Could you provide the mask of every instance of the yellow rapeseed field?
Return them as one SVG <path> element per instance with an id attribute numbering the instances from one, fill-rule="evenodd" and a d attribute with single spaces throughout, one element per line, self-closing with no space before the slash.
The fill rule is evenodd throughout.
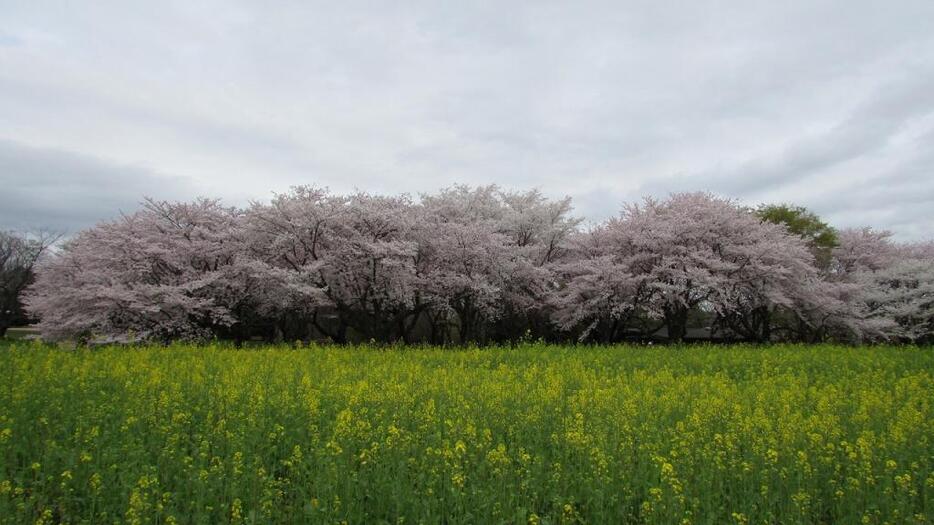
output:
<path id="1" fill-rule="evenodd" d="M 0 522 L 5 523 L 574 523 L 931 523 L 934 519 L 934 352 L 924 348 L 811 346 L 567 347 L 530 344 L 512 348 L 462 349 L 289 346 L 237 349 L 222 345 L 62 350 L 29 343 L 0 346 Z"/>

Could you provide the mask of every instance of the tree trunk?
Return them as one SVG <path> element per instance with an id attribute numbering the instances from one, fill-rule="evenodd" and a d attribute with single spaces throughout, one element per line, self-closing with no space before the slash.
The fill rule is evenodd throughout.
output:
<path id="1" fill-rule="evenodd" d="M 334 334 L 333 338 L 335 343 L 343 345 L 347 343 L 347 323 L 341 318 L 337 329 Z"/>
<path id="2" fill-rule="evenodd" d="M 428 319 L 429 319 L 430 333 L 429 338 L 432 345 L 439 345 L 440 332 L 438 324 L 432 315 L 429 314 Z"/>
<path id="3" fill-rule="evenodd" d="M 473 335 L 473 316 L 471 312 L 471 308 L 468 306 L 457 310 L 460 323 L 459 330 L 460 345 L 466 345 L 467 343 Z"/>
<path id="4" fill-rule="evenodd" d="M 771 312 L 767 307 L 763 307 L 761 322 L 761 337 L 760 342 L 765 343 L 770 343 L 772 335 L 771 322 Z"/>
<path id="5" fill-rule="evenodd" d="M 668 331 L 668 335 L 669 341 L 678 343 L 683 342 L 687 331 L 687 319 L 688 309 L 679 305 L 672 307 L 666 307 L 665 312 L 665 320 Z"/>

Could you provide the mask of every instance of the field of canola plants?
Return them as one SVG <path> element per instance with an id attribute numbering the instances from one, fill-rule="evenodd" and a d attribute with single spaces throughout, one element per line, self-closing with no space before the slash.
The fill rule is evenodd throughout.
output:
<path id="1" fill-rule="evenodd" d="M 529 344 L 513 348 L 478 349 L 327 347 L 236 349 L 222 345 L 64 350 L 22 342 L 0 345 L 0 522 L 7 523 L 756 523 L 931 523 L 934 519 L 934 353 L 925 348 L 812 346 L 566 347 Z"/>

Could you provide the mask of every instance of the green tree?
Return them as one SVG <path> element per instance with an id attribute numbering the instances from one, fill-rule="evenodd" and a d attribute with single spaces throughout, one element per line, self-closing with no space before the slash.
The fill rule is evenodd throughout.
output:
<path id="1" fill-rule="evenodd" d="M 34 267 L 46 251 L 60 238 L 61 234 L 42 232 L 31 235 L 9 231 L 0 231 L 0 337 L 4 336 L 9 327 L 29 320 L 23 309 L 21 296 L 26 287 L 31 284 L 34 278 Z"/>
<path id="2" fill-rule="evenodd" d="M 838 244 L 838 238 L 837 231 L 825 222 L 817 215 L 804 207 L 787 204 L 762 204 L 755 211 L 756 215 L 764 221 L 784 225 L 790 233 L 800 236 L 805 239 L 814 255 L 818 268 L 825 270 L 829 267 L 832 251 Z"/>

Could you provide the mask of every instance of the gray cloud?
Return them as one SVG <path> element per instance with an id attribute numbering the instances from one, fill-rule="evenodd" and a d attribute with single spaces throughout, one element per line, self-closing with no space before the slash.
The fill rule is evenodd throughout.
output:
<path id="1" fill-rule="evenodd" d="M 883 5 L 875 1 L 805 0 L 735 4 L 697 2 L 673 7 L 658 2 L 357 4 L 281 1 L 273 7 L 250 2 L 121 2 L 74 5 L 0 1 L 0 138 L 45 151 L 28 159 L 71 152 L 107 173 L 142 181 L 176 175 L 179 196 L 198 191 L 238 203 L 301 183 L 315 183 L 343 191 L 356 187 L 378 192 L 422 192 L 457 182 L 539 188 L 553 196 L 572 195 L 580 214 L 597 219 L 616 213 L 623 201 L 672 191 L 706 189 L 754 203 L 770 200 L 801 202 L 845 225 L 873 219 L 909 238 L 934 235 L 919 209 L 934 192 L 934 184 L 918 174 L 911 183 L 894 178 L 929 172 L 934 163 L 924 152 L 934 127 L 934 36 L 929 32 L 934 6 L 929 0 L 909 0 Z M 84 214 L 111 217 L 117 202 L 136 202 L 148 183 L 126 184 L 112 201 L 80 188 L 91 175 L 68 178 Z M 0 184 L 18 187 L 18 202 L 53 216 L 67 212 L 40 206 L 44 197 L 23 185 L 26 160 L 21 157 L 14 170 L 0 171 Z M 904 206 L 874 202 L 873 195 L 904 201 Z"/>
<path id="2" fill-rule="evenodd" d="M 110 163 L 94 158 L 56 150 L 31 148 L 9 141 L 0 141 L 0 177 L 3 181 L 3 188 L 0 192 L 0 229 L 22 230 L 47 228 L 67 233 L 73 233 L 103 220 L 114 218 L 120 214 L 135 211 L 144 196 L 170 200 L 185 199 L 194 196 L 197 190 L 191 182 L 180 178 L 163 177 L 141 168 Z"/>
<path id="3" fill-rule="evenodd" d="M 713 174 L 706 178 L 718 191 L 733 191 L 744 194 L 791 183 L 815 174 L 844 162 L 875 153 L 886 146 L 890 139 L 905 125 L 912 120 L 934 112 L 934 70 L 928 71 L 914 71 L 911 76 L 892 82 L 877 90 L 876 94 L 843 120 L 823 133 L 794 142 L 774 157 L 754 159 L 742 165 L 724 177 Z"/>

